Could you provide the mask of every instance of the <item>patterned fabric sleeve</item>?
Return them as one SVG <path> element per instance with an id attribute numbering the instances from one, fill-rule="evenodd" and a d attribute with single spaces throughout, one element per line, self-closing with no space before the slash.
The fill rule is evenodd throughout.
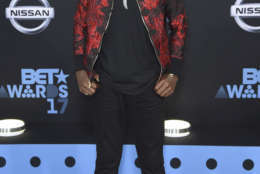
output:
<path id="1" fill-rule="evenodd" d="M 183 64 L 184 48 L 186 35 L 187 27 L 186 12 L 184 6 L 184 0 L 165 0 L 167 1 L 166 10 L 166 15 L 169 20 L 169 27 L 171 31 L 170 36 L 169 46 L 170 48 L 170 55 L 171 61 L 167 66 L 166 70 L 168 71 L 166 72 L 177 74 L 179 77 L 181 72 L 181 68 Z"/>
<path id="2" fill-rule="evenodd" d="M 77 6 L 76 7 L 76 11 L 73 18 L 73 50 L 74 60 L 73 58 L 74 66 L 74 71 L 85 69 L 84 66 L 84 56 L 85 50 L 84 52 L 85 37 L 86 39 L 85 35 L 86 19 L 86 14 L 87 0 L 78 0 Z"/>

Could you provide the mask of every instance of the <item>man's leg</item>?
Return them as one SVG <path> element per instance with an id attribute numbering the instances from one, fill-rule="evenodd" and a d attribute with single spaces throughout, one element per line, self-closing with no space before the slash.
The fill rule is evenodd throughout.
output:
<path id="1" fill-rule="evenodd" d="M 136 149 L 137 150 L 138 158 L 142 172 L 142 174 L 165 174 L 163 152 L 164 130 L 164 120 L 163 116 L 162 105 L 164 98 L 161 98 L 151 87 L 141 94 L 132 97 L 131 100 L 132 103 L 135 107 L 135 114 L 131 115 L 132 122 L 135 124 Z"/>
<path id="2" fill-rule="evenodd" d="M 96 151 L 97 153 L 95 173 L 93 174 L 118 174 L 118 168 L 120 163 L 122 151 L 122 144 L 124 129 L 124 117 L 122 111 L 122 104 L 123 102 L 121 94 L 116 92 L 102 83 L 100 87 L 96 92 L 93 97 L 94 97 L 96 112 L 94 119 L 94 129 L 96 141 Z"/>

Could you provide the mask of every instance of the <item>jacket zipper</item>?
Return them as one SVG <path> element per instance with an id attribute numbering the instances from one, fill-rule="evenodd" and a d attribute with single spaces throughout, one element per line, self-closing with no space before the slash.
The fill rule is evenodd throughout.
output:
<path id="1" fill-rule="evenodd" d="M 105 30 L 102 35 L 101 40 L 101 42 L 98 49 L 98 52 L 95 58 L 91 68 L 92 68 L 91 71 L 92 71 L 94 67 L 94 63 L 95 64 L 97 59 L 100 52 L 101 47 L 103 39 L 104 34 L 107 29 L 107 28 L 109 24 L 111 15 L 113 10 L 114 4 L 114 0 L 112 0 L 112 5 L 108 20 L 108 21 L 106 25 Z"/>
<path id="2" fill-rule="evenodd" d="M 136 0 L 139 10 L 140 14 L 141 17 L 145 27 L 148 33 L 149 38 L 151 42 L 156 55 L 156 57 L 160 65 L 160 74 L 158 80 L 160 80 L 162 73 L 162 65 L 159 58 L 158 59 L 158 55 L 153 42 L 150 35 L 149 30 L 145 22 L 141 13 L 140 4 L 139 6 L 138 0 Z"/>

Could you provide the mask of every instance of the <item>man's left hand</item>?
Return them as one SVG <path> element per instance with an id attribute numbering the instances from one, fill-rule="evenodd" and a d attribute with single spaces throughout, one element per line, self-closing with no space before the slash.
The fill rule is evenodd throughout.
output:
<path id="1" fill-rule="evenodd" d="M 173 94 L 174 91 L 178 80 L 178 77 L 176 75 L 172 76 L 168 76 L 170 75 L 167 73 L 163 75 L 162 75 L 161 79 L 158 81 L 157 82 L 154 88 L 154 89 L 158 95 L 160 95 L 162 97 L 167 97 L 172 94 Z"/>

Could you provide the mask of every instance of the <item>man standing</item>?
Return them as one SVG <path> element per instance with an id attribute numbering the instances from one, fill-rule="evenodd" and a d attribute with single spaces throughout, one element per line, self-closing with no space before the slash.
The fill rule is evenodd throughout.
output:
<path id="1" fill-rule="evenodd" d="M 124 133 L 126 123 L 131 122 L 135 127 L 135 143 L 142 174 L 165 174 L 163 154 L 164 122 L 163 118 L 162 105 L 164 99 L 173 93 L 180 74 L 180 70 L 183 60 L 183 51 L 187 26 L 183 0 L 79 0 L 74 18 L 74 68 L 78 85 L 80 91 L 91 99 L 97 110 L 94 120 L 95 136 L 97 140 L 96 145 L 97 154 L 95 174 L 114 174 L 118 173 L 118 167 L 120 163 Z M 132 111 L 130 116 L 126 118 L 125 111 Z M 167 23 L 171 32 L 168 35 L 167 28 Z"/>

